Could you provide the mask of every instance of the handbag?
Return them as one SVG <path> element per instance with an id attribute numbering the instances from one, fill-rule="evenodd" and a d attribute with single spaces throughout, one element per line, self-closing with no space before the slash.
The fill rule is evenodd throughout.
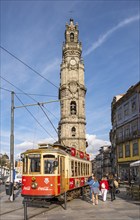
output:
<path id="1" fill-rule="evenodd" d="M 105 189 L 105 183 L 102 183 L 101 186 L 102 189 Z"/>
<path id="2" fill-rule="evenodd" d="M 117 181 L 115 179 L 114 181 L 114 185 L 117 189 L 119 185 Z"/>

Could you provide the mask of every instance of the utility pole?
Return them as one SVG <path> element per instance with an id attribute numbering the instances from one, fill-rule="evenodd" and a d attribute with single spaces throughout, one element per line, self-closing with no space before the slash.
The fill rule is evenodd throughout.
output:
<path id="1" fill-rule="evenodd" d="M 10 196 L 10 201 L 14 201 L 14 93 L 12 90 L 11 95 L 11 128 L 10 143 L 10 183 L 12 183 L 12 192 Z"/>
<path id="2" fill-rule="evenodd" d="M 41 105 L 54 102 L 59 102 L 59 100 L 55 100 L 47 102 L 43 102 L 35 104 L 30 104 L 19 106 L 14 106 L 14 93 L 12 90 L 11 95 L 11 127 L 10 142 L 10 183 L 12 186 L 12 192 L 9 188 L 9 191 L 11 191 L 10 197 L 10 201 L 14 202 L 14 111 L 16 108 L 20 108 L 30 106 Z"/>

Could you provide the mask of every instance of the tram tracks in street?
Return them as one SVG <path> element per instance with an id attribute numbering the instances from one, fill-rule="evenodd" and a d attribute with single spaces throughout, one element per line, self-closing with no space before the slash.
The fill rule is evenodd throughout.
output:
<path id="1" fill-rule="evenodd" d="M 41 211 L 36 214 L 32 215 L 33 216 L 28 216 L 28 220 L 33 218 L 42 214 L 45 215 L 47 211 L 48 212 L 51 211 L 51 210 L 56 208 L 60 206 L 56 205 L 51 204 L 53 205 L 49 207 L 44 209 L 44 210 Z"/>
<path id="2" fill-rule="evenodd" d="M 19 208 L 5 212 L 0 214 L 0 216 L 2 216 L 16 211 L 23 209 L 23 207 L 22 207 L 20 208 Z"/>
<path id="3" fill-rule="evenodd" d="M 39 201 L 36 203 L 35 204 L 32 200 L 31 202 L 27 204 L 28 211 L 27 212 L 27 218 L 23 218 L 28 220 L 32 219 L 37 216 L 41 215 L 43 216 L 47 215 L 47 212 L 51 211 L 51 210 L 56 208 L 61 207 L 65 209 L 64 197 L 61 201 L 57 199 L 57 200 L 55 199 L 50 202 L 42 203 L 42 205 L 41 206 L 41 201 Z M 5 207 L 6 209 L 6 203 L 11 210 L 8 210 L 4 212 L 0 214 L 0 218 L 7 219 L 9 219 L 9 216 L 16 216 L 18 217 L 14 220 L 19 219 L 18 216 L 20 215 L 25 217 L 24 214 L 24 203 L 21 199 L 19 203 L 17 208 L 14 204 L 14 207 L 9 207 L 9 201 L 7 201 L 4 199 Z M 17 198 L 19 198 L 19 190 L 17 193 Z M 67 202 L 70 202 L 69 195 L 68 198 Z M 71 199 L 73 199 L 78 196 L 75 196 Z M 4 197 L 6 196 L 2 195 L 0 196 L 4 196 Z M 23 203 L 23 207 L 22 205 Z M 20 204 L 20 208 L 19 206 Z M 2 200 L 1 201 L 2 203 Z"/>
<path id="4" fill-rule="evenodd" d="M 38 212 L 37 213 L 32 215 L 30 213 L 30 209 L 28 212 L 28 220 L 33 218 L 44 213 L 45 214 L 47 212 L 60 206 L 62 204 L 52 204 L 47 207 L 38 207 Z M 9 214 L 13 215 L 11 214 L 17 211 L 22 210 L 23 210 L 23 215 L 24 213 L 24 206 L 16 209 L 10 210 L 6 212 L 0 214 L 0 217 L 5 216 Z M 36 207 L 37 206 L 30 206 L 27 208 L 34 208 L 32 207 L 36 208 L 33 210 L 37 210 Z M 42 209 L 44 210 L 39 211 L 39 208 Z"/>

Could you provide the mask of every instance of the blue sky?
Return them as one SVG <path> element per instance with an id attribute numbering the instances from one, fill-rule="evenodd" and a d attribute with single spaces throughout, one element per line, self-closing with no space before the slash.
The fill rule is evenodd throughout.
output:
<path id="1" fill-rule="evenodd" d="M 1 78 L 1 130 L 1 153 L 9 153 L 10 147 L 10 125 L 11 91 L 16 92 L 15 101 L 15 106 L 21 106 L 21 102 L 25 104 L 50 101 L 58 99 L 58 89 L 60 81 L 60 66 L 62 58 L 62 46 L 64 39 L 65 25 L 71 17 L 79 26 L 79 39 L 82 43 L 83 51 L 82 55 L 84 60 L 85 68 L 85 84 L 87 89 L 86 100 L 86 119 L 87 123 L 86 128 L 87 139 L 89 143 L 88 152 L 95 155 L 98 151 L 99 147 L 109 143 L 109 132 L 111 128 L 111 103 L 114 96 L 126 92 L 130 86 L 135 84 L 140 80 L 139 57 L 139 27 L 140 23 L 139 6 L 139 1 L 132 0 L 122 1 L 113 0 L 107 1 L 49 1 L 1 1 L 1 46 L 20 59 L 53 83 L 55 86 L 49 83 L 9 54 L 5 50 L 1 49 Z M 58 139 L 55 131 L 42 111 L 37 105 L 33 107 L 28 107 L 28 109 L 48 132 L 41 128 L 25 108 L 15 108 L 15 123 L 14 127 L 15 141 L 15 157 L 26 149 L 36 146 L 37 143 L 43 141 L 53 141 Z M 59 102 L 47 104 L 44 109 L 54 125 L 57 129 L 60 116 Z M 31 95 L 32 99 L 27 96 L 7 82 L 9 82 L 13 84 L 26 93 L 33 94 L 48 95 L 44 96 Z"/>

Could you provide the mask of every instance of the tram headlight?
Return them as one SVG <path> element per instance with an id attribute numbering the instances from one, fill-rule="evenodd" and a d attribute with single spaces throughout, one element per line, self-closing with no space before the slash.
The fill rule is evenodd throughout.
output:
<path id="1" fill-rule="evenodd" d="M 32 177 L 32 182 L 35 182 L 36 181 L 36 177 Z"/>
<path id="2" fill-rule="evenodd" d="M 32 182 L 31 184 L 31 188 L 34 189 L 36 189 L 38 185 L 37 182 Z"/>
<path id="3" fill-rule="evenodd" d="M 53 184 L 50 184 L 50 186 L 53 186 Z"/>

